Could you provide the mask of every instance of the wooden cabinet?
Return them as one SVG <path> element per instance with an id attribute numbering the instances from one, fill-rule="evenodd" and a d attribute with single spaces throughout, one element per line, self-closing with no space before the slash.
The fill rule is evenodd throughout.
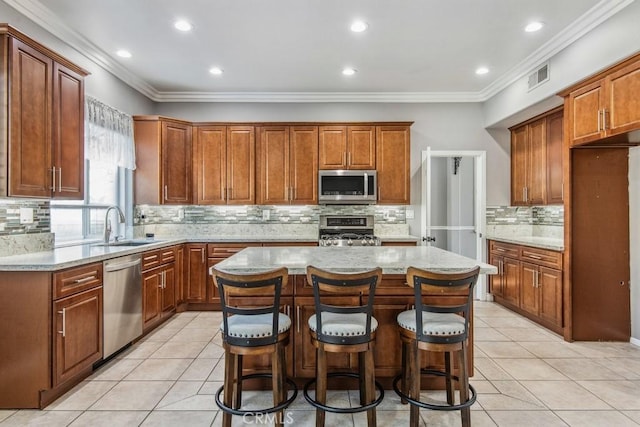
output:
<path id="1" fill-rule="evenodd" d="M 142 286 L 143 290 L 143 331 L 146 332 L 157 325 L 175 312 L 176 308 L 176 284 L 178 280 L 176 270 L 176 247 L 170 247 L 144 253 L 143 258 Z M 157 262 L 149 262 L 152 260 L 157 260 Z"/>
<path id="2" fill-rule="evenodd" d="M 498 267 L 498 274 L 490 276 L 490 291 L 498 302 L 530 318 L 555 331 L 560 333 L 563 327 L 562 262 L 562 253 L 544 249 L 493 241 L 489 241 L 489 263 Z"/>
<path id="3" fill-rule="evenodd" d="M 567 96 L 566 101 L 567 108 L 570 112 L 568 118 L 569 129 L 568 136 L 571 146 L 575 146 L 594 142 L 607 138 L 640 129 L 640 109 L 637 105 L 637 100 L 640 96 L 640 55 L 636 55 L 567 90 L 562 95 Z"/>
<path id="4" fill-rule="evenodd" d="M 52 329 L 53 345 L 53 386 L 55 387 L 91 369 L 93 363 L 102 358 L 103 320 L 102 263 L 97 263 L 84 266 L 76 267 L 53 274 L 54 292 Z"/>
<path id="5" fill-rule="evenodd" d="M 255 204 L 255 138 L 253 126 L 197 126 L 195 133 L 196 155 L 195 160 L 196 204 Z"/>
<path id="6" fill-rule="evenodd" d="M 83 199 L 84 169 L 84 77 L 89 73 L 10 27 L 3 25 L 0 29 L 0 52 L 0 89 L 6 96 L 0 109 L 0 124 L 6 131 L 0 138 L 0 156 L 5 159 L 0 162 L 7 171 L 0 174 L 0 195 L 6 196 L 73 199 Z"/>
<path id="7" fill-rule="evenodd" d="M 185 267 L 186 293 L 185 298 L 187 302 L 194 303 L 202 303 L 207 302 L 207 254 L 206 256 L 207 244 L 189 244 L 185 245 Z"/>
<path id="8" fill-rule="evenodd" d="M 134 175 L 135 204 L 191 204 L 193 199 L 192 180 L 192 128 L 190 123 L 156 116 L 134 116 L 134 136 L 136 148 L 136 169 Z"/>
<path id="9" fill-rule="evenodd" d="M 563 199 L 562 164 L 562 111 L 557 109 L 511 129 L 511 205 L 541 205 L 557 203 L 562 203 Z"/>
<path id="10" fill-rule="evenodd" d="M 376 126 L 376 157 L 378 189 L 378 203 L 383 204 L 410 204 L 410 126 Z"/>
<path id="11" fill-rule="evenodd" d="M 336 126 L 319 126 L 319 169 L 351 169 L 368 170 L 376 168 L 376 150 L 375 127 L 370 125 L 356 126 L 346 126 L 348 125 Z"/>
<path id="12" fill-rule="evenodd" d="M 264 126 L 257 128 L 258 139 L 257 144 L 257 175 L 258 179 L 257 192 L 257 204 L 317 204 L 318 196 L 318 126 Z"/>

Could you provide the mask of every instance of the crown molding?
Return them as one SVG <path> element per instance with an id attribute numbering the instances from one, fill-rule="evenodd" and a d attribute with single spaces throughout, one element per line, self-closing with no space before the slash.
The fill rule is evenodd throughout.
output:
<path id="1" fill-rule="evenodd" d="M 401 103 L 437 103 L 482 102 L 486 101 L 574 42 L 600 24 L 635 1 L 633 0 L 602 0 L 546 43 L 482 90 L 477 92 L 161 92 L 135 74 L 111 59 L 109 54 L 69 27 L 56 15 L 38 0 L 2 0 L 7 4 L 121 80 L 150 99 L 155 102 L 251 102 L 304 103 L 308 102 Z"/>

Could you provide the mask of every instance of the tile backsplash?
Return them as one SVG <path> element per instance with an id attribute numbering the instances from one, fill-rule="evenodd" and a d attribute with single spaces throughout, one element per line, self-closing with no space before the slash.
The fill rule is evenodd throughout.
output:
<path id="1" fill-rule="evenodd" d="M 541 206 L 523 207 L 503 206 L 487 207 L 486 212 L 486 225 L 533 225 L 556 226 L 564 226 L 564 209 L 562 205 Z"/>
<path id="2" fill-rule="evenodd" d="M 27 234 L 51 233 L 51 228 L 49 202 L 42 200 L 14 199 L 0 199 L 0 236 Z M 21 209 L 31 209 L 33 216 L 33 221 L 28 223 L 21 223 L 20 218 Z"/>

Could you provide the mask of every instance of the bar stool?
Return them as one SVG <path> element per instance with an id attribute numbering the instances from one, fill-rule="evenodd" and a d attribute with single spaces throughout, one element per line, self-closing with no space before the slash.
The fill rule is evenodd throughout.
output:
<path id="1" fill-rule="evenodd" d="M 223 412 L 223 427 L 231 427 L 232 415 L 261 415 L 276 413 L 275 420 L 277 425 L 283 425 L 284 411 L 297 397 L 297 387 L 294 381 L 286 377 L 285 347 L 289 342 L 289 334 L 292 320 L 286 315 L 279 312 L 281 290 L 288 282 L 288 273 L 286 267 L 257 274 L 231 274 L 219 271 L 214 268 L 211 273 L 219 289 L 223 318 L 221 328 L 225 353 L 225 373 L 223 386 L 219 388 L 215 396 L 216 403 Z M 272 378 L 272 384 L 274 405 L 270 408 L 245 410 L 241 409 L 242 404 L 242 381 L 250 378 Z M 243 356 L 272 354 L 272 373 L 259 373 L 242 376 Z M 228 297 L 250 297 L 255 295 L 266 296 L 273 296 L 273 305 L 258 307 L 237 307 L 229 305 Z M 288 399 L 287 383 L 293 392 Z M 219 399 L 224 392 L 224 401 Z"/>
<path id="2" fill-rule="evenodd" d="M 309 318 L 308 323 L 311 333 L 311 341 L 316 349 L 316 377 L 307 382 L 304 387 L 304 397 L 312 406 L 316 407 L 316 426 L 324 426 L 325 411 L 336 413 L 353 413 L 367 411 L 368 426 L 376 426 L 376 416 L 375 407 L 380 404 L 384 396 L 384 388 L 375 380 L 373 350 L 378 322 L 372 315 L 375 289 L 382 277 L 382 271 L 379 267 L 370 271 L 355 273 L 333 273 L 311 266 L 307 266 L 307 280 L 313 286 L 315 306 L 315 314 Z M 352 408 L 340 408 L 326 405 L 327 377 L 347 377 L 359 379 L 360 406 Z M 358 373 L 348 372 L 327 373 L 326 352 L 341 353 L 358 353 Z M 322 302 L 326 294 L 350 294 L 368 292 L 369 296 L 367 305 L 343 306 L 330 305 Z M 316 382 L 315 400 L 309 395 L 308 390 Z M 379 392 L 379 397 L 375 400 L 375 387 Z"/>
<path id="3" fill-rule="evenodd" d="M 407 284 L 414 288 L 415 309 L 402 312 L 397 316 L 402 344 L 402 373 L 393 380 L 393 387 L 404 403 L 408 402 L 411 406 L 410 411 L 410 426 L 419 426 L 419 408 L 438 410 L 461 410 L 462 427 L 470 426 L 470 407 L 476 400 L 476 391 L 469 383 L 467 367 L 467 349 L 473 290 L 479 274 L 479 267 L 462 272 L 448 273 L 440 273 L 409 267 L 407 271 Z M 428 374 L 445 377 L 447 404 L 428 403 L 420 400 L 420 386 L 421 374 Z M 445 370 L 420 369 L 420 350 L 435 352 L 444 352 Z M 440 295 L 446 291 L 462 296 L 465 302 L 460 304 L 438 303 L 426 303 L 427 297 Z M 458 356 L 458 377 L 452 374 L 451 357 L 455 351 Z M 460 404 L 455 404 L 453 386 L 453 380 L 458 384 Z M 402 380 L 401 389 L 397 386 Z"/>

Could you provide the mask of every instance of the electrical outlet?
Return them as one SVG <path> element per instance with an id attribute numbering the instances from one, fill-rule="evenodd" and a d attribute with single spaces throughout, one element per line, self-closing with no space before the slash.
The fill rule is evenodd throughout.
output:
<path id="1" fill-rule="evenodd" d="M 23 224 L 29 224 L 34 222 L 33 219 L 33 208 L 20 208 L 20 223 Z"/>
<path id="2" fill-rule="evenodd" d="M 179 209 L 178 212 L 178 218 L 180 219 L 184 219 L 185 214 L 185 210 L 183 209 Z"/>
<path id="3" fill-rule="evenodd" d="M 264 209 L 262 212 L 262 217 L 263 221 L 268 221 L 270 218 L 270 210 L 268 209 Z"/>
<path id="4" fill-rule="evenodd" d="M 3 222 L 4 223 L 0 223 L 0 232 L 3 231 L 5 231 L 5 226 L 7 225 Z"/>
<path id="5" fill-rule="evenodd" d="M 414 219 L 415 216 L 414 211 L 413 209 L 407 209 L 406 212 L 406 219 Z"/>

